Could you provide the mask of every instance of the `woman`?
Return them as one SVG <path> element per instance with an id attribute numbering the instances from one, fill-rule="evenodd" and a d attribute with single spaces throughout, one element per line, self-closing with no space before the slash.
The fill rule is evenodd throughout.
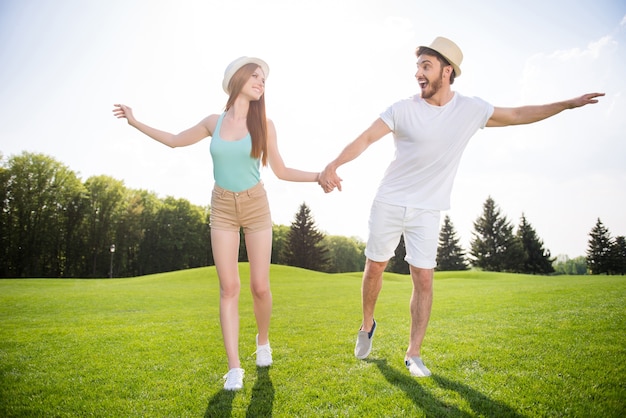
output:
<path id="1" fill-rule="evenodd" d="M 113 112 L 117 118 L 126 118 L 128 124 L 154 139 L 172 148 L 191 145 L 206 137 L 212 137 L 210 147 L 213 164 L 215 184 L 212 192 L 210 221 L 212 249 L 220 285 L 220 320 L 229 369 L 224 386 L 225 390 L 238 390 L 242 388 L 244 371 L 241 367 L 238 350 L 239 323 L 238 302 L 240 290 L 240 280 L 238 270 L 239 230 L 243 227 L 250 268 L 250 283 L 258 332 L 257 336 L 256 365 L 262 367 L 272 365 L 272 358 L 268 335 L 272 305 L 269 277 L 272 240 L 272 224 L 267 197 L 260 175 L 260 165 L 269 165 L 277 177 L 284 180 L 300 182 L 318 182 L 319 173 L 303 171 L 286 167 L 278 149 L 274 124 L 266 117 L 264 96 L 266 79 L 269 73 L 269 66 L 260 58 L 240 57 L 228 65 L 225 71 L 222 87 L 229 96 L 224 113 L 209 115 L 194 126 L 175 135 L 151 127 L 135 119 L 131 108 L 122 104 L 115 104 Z"/>

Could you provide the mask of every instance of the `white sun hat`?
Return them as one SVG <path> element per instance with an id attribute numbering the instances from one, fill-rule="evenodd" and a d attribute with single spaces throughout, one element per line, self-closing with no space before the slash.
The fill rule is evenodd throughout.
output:
<path id="1" fill-rule="evenodd" d="M 269 76 L 269 68 L 268 64 L 264 61 L 258 58 L 252 57 L 243 56 L 238 58 L 229 64 L 226 68 L 224 74 L 224 78 L 222 84 L 223 90 L 227 93 L 225 94 L 230 94 L 228 87 L 231 79 L 236 72 L 242 67 L 247 64 L 254 63 L 261 67 L 263 71 L 266 78 Z"/>

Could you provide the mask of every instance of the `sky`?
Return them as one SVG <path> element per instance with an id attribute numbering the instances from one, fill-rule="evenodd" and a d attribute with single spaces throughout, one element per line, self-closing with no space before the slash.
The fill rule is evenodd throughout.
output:
<path id="1" fill-rule="evenodd" d="M 463 95 L 481 97 L 496 106 L 507 107 L 554 102 L 593 92 L 607 93 L 597 104 L 565 112 L 533 125 L 482 129 L 472 138 L 462 160 L 452 194 L 452 208 L 446 211 L 465 250 L 469 249 L 474 221 L 482 215 L 484 203 L 489 196 L 515 227 L 523 213 L 553 256 L 566 255 L 571 258 L 585 255 L 590 231 L 599 218 L 613 236 L 626 235 L 626 39 L 626 2 L 622 0 L 528 0 L 524 2 L 482 1 L 331 0 L 205 1 L 175 0 L 0 0 L 0 152 L 5 159 L 26 151 L 47 154 L 72 169 L 84 181 L 91 176 L 107 175 L 123 181 L 127 188 L 150 190 L 162 197 L 184 198 L 197 205 L 209 206 L 213 181 L 208 138 L 190 147 L 171 149 L 148 138 L 111 115 L 114 102 L 128 104 L 141 122 L 175 133 L 192 126 L 209 114 L 223 112 L 227 97 L 220 87 L 225 67 L 234 59 L 244 55 L 262 57 L 271 66 L 266 85 L 267 114 L 276 124 L 280 153 L 288 166 L 318 172 L 393 103 L 417 93 L 414 49 L 442 35 L 454 40 L 463 51 L 462 74 L 451 87 Z M 290 225 L 301 203 L 306 203 L 320 232 L 366 239 L 369 209 L 380 180 L 393 155 L 393 138 L 389 134 L 338 171 L 343 180 L 343 191 L 325 194 L 317 184 L 282 182 L 268 168 L 262 171 L 275 224 Z"/>

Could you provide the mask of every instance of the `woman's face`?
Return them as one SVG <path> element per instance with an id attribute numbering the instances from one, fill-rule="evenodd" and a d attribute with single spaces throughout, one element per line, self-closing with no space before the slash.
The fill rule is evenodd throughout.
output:
<path id="1" fill-rule="evenodd" d="M 264 93 L 265 85 L 265 75 L 262 70 L 261 67 L 257 67 L 243 87 L 241 93 L 247 95 L 252 100 L 259 100 Z"/>

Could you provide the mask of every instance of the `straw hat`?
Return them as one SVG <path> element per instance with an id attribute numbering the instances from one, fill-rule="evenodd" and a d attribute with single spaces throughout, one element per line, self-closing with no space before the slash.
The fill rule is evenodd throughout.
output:
<path id="1" fill-rule="evenodd" d="M 448 39 L 444 37 L 437 37 L 427 48 L 434 50 L 441 54 L 452 66 L 455 72 L 455 76 L 458 77 L 461 75 L 461 71 L 460 66 L 463 59 L 463 55 L 461 50 L 455 43 Z"/>
<path id="2" fill-rule="evenodd" d="M 227 93 L 225 94 L 230 94 L 228 87 L 230 81 L 234 74 L 242 67 L 247 64 L 252 63 L 256 64 L 261 67 L 264 73 L 266 78 L 269 76 L 269 67 L 267 63 L 259 58 L 242 56 L 243 57 L 238 58 L 229 64 L 226 68 L 224 74 L 224 78 L 222 84 L 223 90 Z"/>

